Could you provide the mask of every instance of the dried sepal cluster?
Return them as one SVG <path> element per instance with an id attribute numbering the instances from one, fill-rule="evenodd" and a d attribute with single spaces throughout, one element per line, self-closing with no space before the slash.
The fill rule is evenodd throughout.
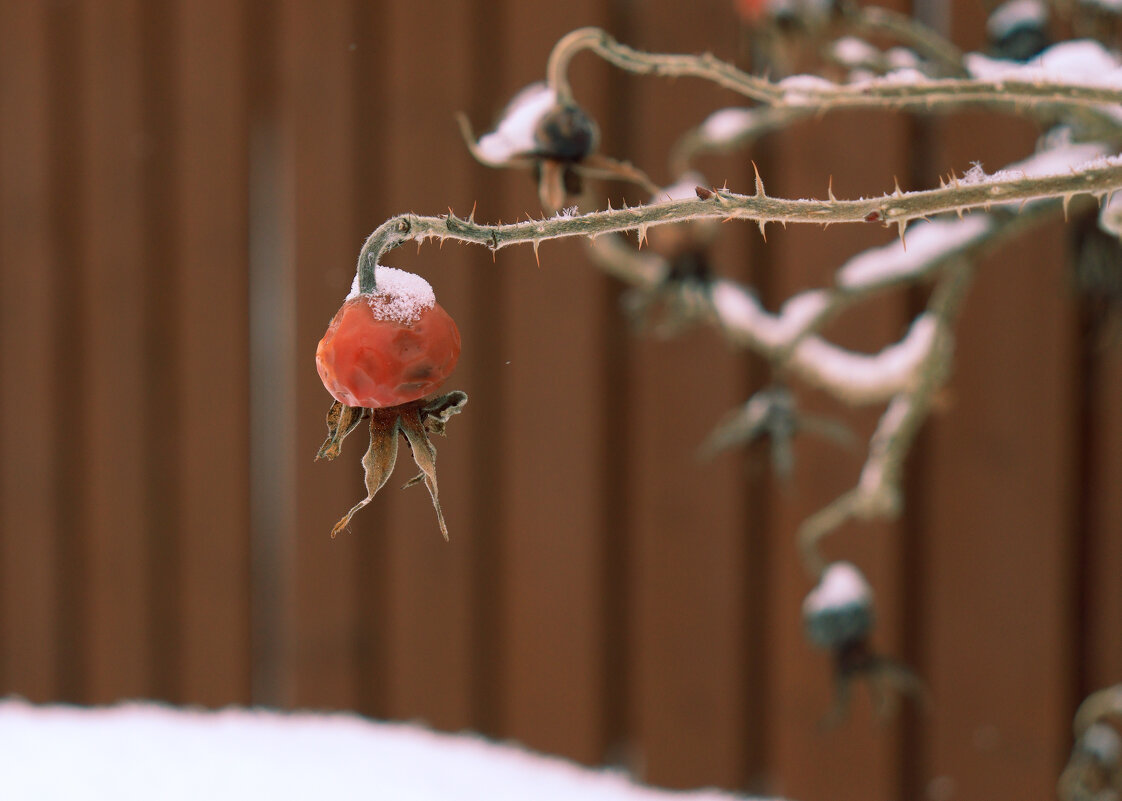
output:
<path id="1" fill-rule="evenodd" d="M 436 452 L 429 435 L 444 436 L 447 421 L 462 410 L 468 399 L 462 391 L 454 391 L 429 400 L 422 400 L 386 408 L 349 407 L 338 401 L 334 402 L 327 414 L 328 435 L 317 455 L 317 459 L 334 460 L 341 451 L 344 439 L 365 419 L 369 421 L 369 445 L 362 460 L 367 495 L 357 503 L 336 523 L 331 532 L 332 539 L 347 527 L 355 513 L 370 503 L 388 481 L 396 464 L 400 438 L 404 437 L 420 473 L 405 484 L 403 489 L 423 481 L 430 494 L 442 535 L 448 540 L 448 532 L 440 504 L 436 472 Z"/>

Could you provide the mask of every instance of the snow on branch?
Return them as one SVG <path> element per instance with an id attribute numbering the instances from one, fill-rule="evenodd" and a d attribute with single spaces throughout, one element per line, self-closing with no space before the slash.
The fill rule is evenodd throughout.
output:
<path id="1" fill-rule="evenodd" d="M 994 108 L 1017 110 L 1031 106 L 1046 105 L 1057 109 L 1122 105 L 1122 72 L 1117 65 L 1111 71 L 1090 73 L 1073 80 L 1055 71 L 1026 68 L 1022 72 L 1012 68 L 997 78 L 929 78 L 914 69 L 844 85 L 817 76 L 799 74 L 776 82 L 746 73 L 710 54 L 695 55 L 646 53 L 621 44 L 600 28 L 582 28 L 559 40 L 550 56 L 546 79 L 562 103 L 571 99 L 572 93 L 567 76 L 569 63 L 576 54 L 586 49 L 624 71 L 668 77 L 694 77 L 704 79 L 766 105 L 788 109 L 808 109 L 816 113 L 841 109 L 886 107 L 930 111 L 978 105 Z"/>

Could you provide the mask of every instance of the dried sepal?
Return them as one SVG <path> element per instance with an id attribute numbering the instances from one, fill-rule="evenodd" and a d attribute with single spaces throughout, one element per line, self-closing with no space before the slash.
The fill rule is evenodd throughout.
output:
<path id="1" fill-rule="evenodd" d="M 430 494 L 441 532 L 445 540 L 450 539 L 440 504 L 436 474 L 436 451 L 429 438 L 420 410 L 412 409 L 399 416 L 400 427 L 408 442 L 415 462 L 422 472 L 405 486 L 410 486 L 423 479 Z"/>
<path id="2" fill-rule="evenodd" d="M 414 459 L 421 472 L 405 484 L 403 488 L 423 481 L 430 492 L 442 535 L 447 541 L 448 533 L 439 501 L 435 469 L 436 453 L 429 435 L 444 435 L 448 420 L 463 409 L 469 398 L 463 391 L 453 391 L 429 400 L 416 401 L 392 407 L 373 409 L 349 407 L 337 402 L 329 410 L 327 418 L 329 437 L 320 450 L 320 457 L 333 458 L 339 453 L 342 440 L 363 418 L 370 418 L 370 443 L 363 460 L 367 496 L 351 508 L 332 530 L 333 538 L 346 528 L 354 514 L 368 504 L 388 481 L 396 463 L 399 436 L 405 435 Z"/>
<path id="3" fill-rule="evenodd" d="M 316 460 L 322 459 L 333 460 L 338 456 L 341 451 L 343 441 L 358 425 L 367 414 L 368 410 L 360 407 L 350 407 L 336 400 L 330 408 L 327 414 L 326 420 L 328 431 L 328 436 L 317 453 Z"/>
<path id="4" fill-rule="evenodd" d="M 448 421 L 452 416 L 461 412 L 468 401 L 468 395 L 462 391 L 452 391 L 430 401 L 421 408 L 421 418 L 427 433 L 445 436 L 445 428 Z"/>
<path id="5" fill-rule="evenodd" d="M 370 410 L 370 441 L 368 449 L 362 460 L 365 475 L 366 497 L 353 506 L 333 528 L 331 534 L 333 539 L 346 528 L 354 514 L 368 504 L 388 480 L 395 466 L 398 447 L 398 436 L 401 429 L 401 423 L 397 407 L 387 409 Z"/>
<path id="6" fill-rule="evenodd" d="M 841 422 L 799 412 L 793 394 L 783 385 L 777 384 L 761 390 L 751 397 L 740 409 L 736 410 L 714 429 L 700 449 L 702 458 L 709 458 L 728 448 L 749 444 L 766 436 L 770 442 L 773 469 L 778 476 L 785 478 L 790 476 L 794 466 L 793 437 L 802 432 L 810 433 L 831 441 L 843 447 L 852 447 L 856 440 L 852 432 Z"/>

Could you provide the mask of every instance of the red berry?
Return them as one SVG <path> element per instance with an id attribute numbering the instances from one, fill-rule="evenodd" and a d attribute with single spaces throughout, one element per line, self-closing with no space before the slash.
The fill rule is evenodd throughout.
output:
<path id="1" fill-rule="evenodd" d="M 436 301 L 427 283 L 418 277 L 402 271 L 382 267 L 378 271 L 379 289 L 375 294 L 358 294 L 346 300 L 331 322 L 317 349 L 317 368 L 324 385 L 335 399 L 349 406 L 373 408 L 391 407 L 417 400 L 437 389 L 453 370 L 460 353 L 460 336 L 454 321 Z"/>

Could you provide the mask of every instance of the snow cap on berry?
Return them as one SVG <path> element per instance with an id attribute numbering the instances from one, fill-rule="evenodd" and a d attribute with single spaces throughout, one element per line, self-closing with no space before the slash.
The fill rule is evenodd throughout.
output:
<path id="1" fill-rule="evenodd" d="M 430 284 L 419 275 L 402 270 L 379 265 L 376 275 L 377 285 L 375 292 L 368 294 L 368 299 L 376 319 L 392 321 L 407 325 L 416 321 L 424 311 L 432 308 L 436 304 L 435 294 Z M 359 295 L 358 279 L 357 274 L 347 297 L 348 300 Z"/>
<path id="2" fill-rule="evenodd" d="M 807 596 L 803 604 L 803 616 L 807 636 L 812 643 L 821 647 L 832 648 L 863 638 L 871 628 L 873 620 L 873 601 L 871 588 L 859 570 L 850 562 L 834 562 L 825 569 L 818 584 Z"/>

